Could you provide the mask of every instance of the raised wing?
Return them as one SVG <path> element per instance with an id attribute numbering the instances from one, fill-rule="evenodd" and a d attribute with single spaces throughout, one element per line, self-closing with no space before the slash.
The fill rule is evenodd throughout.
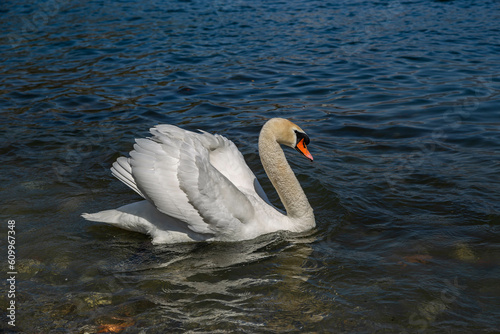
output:
<path id="1" fill-rule="evenodd" d="M 266 195 L 260 184 L 251 170 L 246 163 L 243 156 L 234 143 L 223 136 L 210 134 L 200 130 L 204 136 L 204 140 L 211 143 L 209 151 L 210 163 L 238 188 L 238 189 L 256 193 L 269 204 L 272 205 Z"/>
<path id="2" fill-rule="evenodd" d="M 185 223 L 193 232 L 207 234 L 232 234 L 254 215 L 253 206 L 240 188 L 247 190 L 253 189 L 255 177 L 246 164 L 243 158 L 232 142 L 221 136 L 204 133 L 194 133 L 169 125 L 160 125 L 150 130 L 154 137 L 146 139 L 137 139 L 129 158 L 120 158 L 113 164 L 112 173 L 136 192 L 154 204 L 158 210 Z"/>

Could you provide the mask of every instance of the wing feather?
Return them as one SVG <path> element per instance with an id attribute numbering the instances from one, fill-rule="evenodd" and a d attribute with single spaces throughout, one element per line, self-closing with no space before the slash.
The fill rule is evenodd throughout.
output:
<path id="1" fill-rule="evenodd" d="M 159 142 L 148 139 L 137 139 L 134 147 L 134 151 L 130 152 L 131 162 L 132 174 L 140 191 L 154 204 L 159 211 L 186 223 L 194 232 L 201 233 L 211 233 L 207 225 L 202 218 L 189 202 L 187 196 L 180 187 L 177 175 L 178 171 L 178 164 L 180 152 L 178 142 L 170 140 L 165 143 L 160 144 Z"/>
<path id="2" fill-rule="evenodd" d="M 253 218 L 255 214 L 253 206 L 247 197 L 247 191 L 255 191 L 258 184 L 254 175 L 246 164 L 243 157 L 233 142 L 220 135 L 213 135 L 206 132 L 195 133 L 170 125 L 158 125 L 150 130 L 152 138 L 137 139 L 129 158 L 120 157 L 113 165 L 112 174 L 154 205 L 159 211 L 185 223 L 190 230 L 197 233 L 233 236 L 245 223 Z"/>
<path id="3" fill-rule="evenodd" d="M 186 193 L 190 201 L 204 219 L 209 225 L 212 232 L 218 235 L 235 235 L 237 231 L 243 227 L 244 223 L 253 218 L 254 214 L 253 207 L 247 197 L 238 188 L 210 163 L 208 150 L 198 147 L 196 151 L 188 150 L 182 150 L 187 153 L 181 156 L 179 170 L 179 178 L 181 187 Z"/>
<path id="4" fill-rule="evenodd" d="M 144 194 L 139 190 L 132 175 L 132 170 L 128 158 L 123 157 L 119 157 L 116 162 L 114 162 L 111 168 L 112 175 L 119 179 L 121 181 L 141 196 L 141 197 L 146 198 Z"/>
<path id="5" fill-rule="evenodd" d="M 213 135 L 200 130 L 205 140 L 210 141 L 211 144 L 209 148 L 210 163 L 239 189 L 251 192 L 254 191 L 267 202 L 269 201 L 257 179 L 254 174 L 248 166 L 242 154 L 233 142 L 220 135 Z"/>

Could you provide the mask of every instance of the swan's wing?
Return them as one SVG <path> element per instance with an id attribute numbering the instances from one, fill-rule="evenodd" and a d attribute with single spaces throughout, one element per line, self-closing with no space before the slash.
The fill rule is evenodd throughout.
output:
<path id="1" fill-rule="evenodd" d="M 255 176 L 246 163 L 243 156 L 234 143 L 223 136 L 217 135 L 213 135 L 203 131 L 201 131 L 200 139 L 204 142 L 209 151 L 209 159 L 211 164 L 238 188 L 243 189 L 253 189 L 253 183 L 256 178 Z"/>
<path id="2" fill-rule="evenodd" d="M 234 143 L 223 136 L 210 134 L 200 130 L 204 141 L 210 143 L 209 150 L 210 163 L 230 181 L 239 189 L 244 189 L 250 192 L 255 192 L 263 199 L 270 204 L 267 196 L 254 174 L 246 163 L 243 156 Z"/>
<path id="3" fill-rule="evenodd" d="M 181 187 L 186 193 L 190 202 L 198 211 L 205 221 L 209 223 L 212 230 L 220 236 L 226 234 L 230 236 L 235 234 L 237 230 L 242 228 L 242 225 L 254 218 L 255 212 L 252 204 L 243 192 L 238 189 L 232 182 L 210 163 L 210 151 L 205 148 L 198 146 L 193 151 L 189 143 L 185 143 L 180 151 L 186 154 L 181 154 L 178 174 Z"/>
<path id="4" fill-rule="evenodd" d="M 147 198 L 138 188 L 132 175 L 132 169 L 130 165 L 130 159 L 123 157 L 119 157 L 116 162 L 114 162 L 111 168 L 112 175 L 119 179 L 121 181 L 128 186 L 142 197 Z"/>
<path id="5" fill-rule="evenodd" d="M 254 217 L 253 207 L 247 198 L 230 179 L 211 164 L 211 153 L 221 147 L 227 145 L 228 140 L 221 136 L 211 135 L 205 133 L 199 134 L 186 131 L 170 125 L 161 125 L 150 130 L 154 137 L 147 139 L 137 139 L 129 159 L 121 158 L 113 165 L 112 172 L 123 182 L 154 204 L 159 211 L 185 222 L 191 230 L 198 233 L 213 234 L 230 233 L 240 225 Z"/>

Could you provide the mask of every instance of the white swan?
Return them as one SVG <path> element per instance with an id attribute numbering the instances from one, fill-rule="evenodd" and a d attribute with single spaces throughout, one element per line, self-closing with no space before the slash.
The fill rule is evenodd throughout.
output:
<path id="1" fill-rule="evenodd" d="M 109 223 L 125 229 L 151 235 L 153 244 L 208 240 L 233 241 L 252 239 L 260 235 L 282 230 L 297 232 L 309 230 L 315 226 L 314 214 L 305 194 L 287 161 L 280 144 L 295 148 L 312 161 L 313 157 L 306 148 L 309 138 L 301 128 L 286 119 L 274 118 L 265 123 L 259 135 L 259 152 L 262 163 L 286 210 L 286 215 L 274 207 L 269 201 L 257 179 L 245 162 L 243 157 L 233 142 L 220 135 L 213 135 L 203 131 L 196 133 L 184 130 L 172 125 L 158 125 L 150 130 L 152 138 L 137 139 L 129 158 L 121 157 L 111 167 L 112 174 L 146 200 L 123 206 L 117 209 L 82 215 L 87 220 Z"/>

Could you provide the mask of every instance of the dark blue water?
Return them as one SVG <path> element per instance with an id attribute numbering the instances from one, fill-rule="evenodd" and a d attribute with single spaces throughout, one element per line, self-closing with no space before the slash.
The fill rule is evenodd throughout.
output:
<path id="1" fill-rule="evenodd" d="M 319 332 L 392 333 L 498 333 L 500 310 L 500 7 L 499 1 L 353 1 L 195 1 L 108 1 L 3 1 L 0 6 L 0 152 L 2 179 L 0 196 L 2 205 L 0 327 L 8 332 L 31 333 L 150 333 Z M 223 134 L 236 143 L 274 202 L 279 202 L 258 160 L 257 139 L 261 125 L 272 116 L 290 118 L 310 135 L 313 165 L 290 150 L 286 154 L 309 198 L 317 218 L 317 229 L 303 236 L 279 233 L 240 243 L 212 243 L 154 246 L 146 236 L 83 220 L 79 214 L 113 208 L 137 200 L 137 196 L 109 174 L 111 162 L 131 150 L 134 138 L 146 136 L 149 126 L 166 123 Z M 8 297 L 8 220 L 15 220 L 16 273 L 15 298 Z M 16 327 L 8 325 L 10 301 L 16 301 Z"/>

